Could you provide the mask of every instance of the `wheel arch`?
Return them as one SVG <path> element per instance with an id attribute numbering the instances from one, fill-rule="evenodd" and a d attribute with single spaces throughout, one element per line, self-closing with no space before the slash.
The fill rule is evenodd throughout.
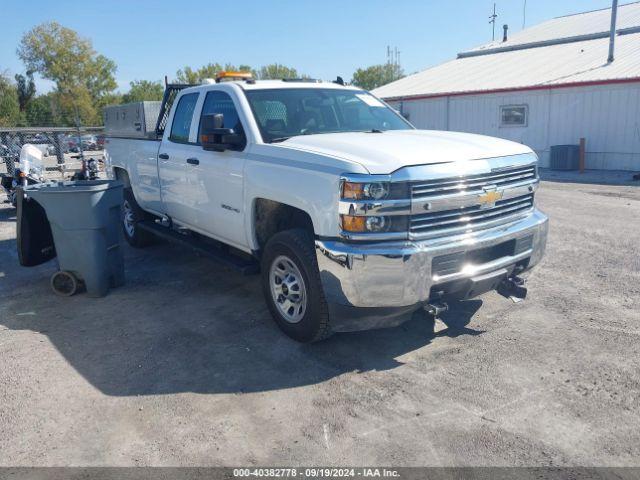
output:
<path id="1" fill-rule="evenodd" d="M 259 257 L 269 239 L 278 233 L 287 230 L 298 228 L 302 229 L 308 232 L 313 236 L 315 233 L 313 221 L 311 216 L 307 211 L 289 204 L 265 198 L 259 197 L 253 200 L 251 210 L 251 221 L 253 241 L 257 249 Z"/>
<path id="2" fill-rule="evenodd" d="M 124 185 L 125 188 L 131 188 L 131 183 L 129 175 L 126 169 L 125 169 L 121 167 L 113 167 L 113 175 L 115 179 L 121 181 Z"/>

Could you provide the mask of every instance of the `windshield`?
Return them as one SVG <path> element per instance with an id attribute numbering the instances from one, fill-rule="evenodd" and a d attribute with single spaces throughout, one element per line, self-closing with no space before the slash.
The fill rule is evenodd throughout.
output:
<path id="1" fill-rule="evenodd" d="M 413 129 L 413 127 L 398 114 L 369 93 L 361 90 L 305 88 L 250 90 L 245 92 L 265 142 L 270 143 L 285 140 L 293 136 L 315 134 L 363 131 L 375 131 Z"/>

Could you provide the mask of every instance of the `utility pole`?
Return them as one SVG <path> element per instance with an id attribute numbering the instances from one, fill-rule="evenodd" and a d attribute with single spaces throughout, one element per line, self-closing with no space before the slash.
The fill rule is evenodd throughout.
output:
<path id="1" fill-rule="evenodd" d="M 524 29 L 526 24 L 526 10 L 527 0 L 524 0 L 523 11 L 523 18 L 522 29 Z"/>
<path id="2" fill-rule="evenodd" d="M 496 5 L 494 2 L 493 10 L 493 14 L 489 17 L 489 23 L 493 24 L 492 25 L 492 41 L 495 41 L 495 27 L 496 19 L 498 15 L 496 13 Z"/>
<path id="3" fill-rule="evenodd" d="M 614 62 L 615 35 L 616 37 L 616 26 L 617 14 L 618 0 L 613 0 L 612 3 L 611 20 L 610 35 L 610 39 L 608 59 L 608 63 Z"/>

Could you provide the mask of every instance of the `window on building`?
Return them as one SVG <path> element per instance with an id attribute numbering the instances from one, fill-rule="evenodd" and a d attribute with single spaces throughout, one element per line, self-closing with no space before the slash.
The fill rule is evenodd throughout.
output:
<path id="1" fill-rule="evenodd" d="M 194 93 L 192 94 L 187 94 L 181 97 L 175 111 L 169 139 L 174 142 L 185 143 L 189 141 L 189 136 L 192 119 L 199 93 Z"/>
<path id="2" fill-rule="evenodd" d="M 527 126 L 528 116 L 528 105 L 509 105 L 500 107 L 500 127 L 523 126 Z"/>

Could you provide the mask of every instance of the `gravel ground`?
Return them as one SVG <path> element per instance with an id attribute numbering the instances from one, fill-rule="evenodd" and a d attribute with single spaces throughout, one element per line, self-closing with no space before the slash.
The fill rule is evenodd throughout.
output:
<path id="1" fill-rule="evenodd" d="M 435 336 L 421 317 L 395 329 L 337 335 L 321 344 L 299 345 L 280 333 L 268 315 L 256 277 L 243 278 L 167 244 L 126 252 L 128 284 L 101 300 L 79 295 L 66 300 L 52 295 L 48 283 L 54 263 L 29 269 L 16 264 L 14 211 L 0 205 L 0 466 L 250 465 L 321 465 L 468 466 L 495 465 L 640 466 L 640 187 L 544 182 L 539 193 L 539 206 L 552 217 L 547 256 L 530 279 L 529 299 L 517 305 L 493 293 L 454 306 L 445 318 L 450 329 Z"/>

